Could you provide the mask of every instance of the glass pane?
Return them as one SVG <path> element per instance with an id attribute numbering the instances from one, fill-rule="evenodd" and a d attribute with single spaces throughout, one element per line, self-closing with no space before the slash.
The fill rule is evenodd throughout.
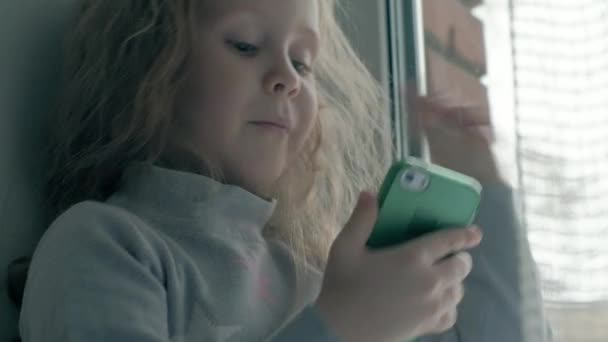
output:
<path id="1" fill-rule="evenodd" d="M 409 77 L 424 81 L 428 95 L 439 99 L 449 97 L 452 104 L 468 108 L 466 123 L 478 127 L 492 143 L 504 176 L 520 195 L 522 217 L 532 252 L 540 270 L 544 307 L 552 326 L 555 341 L 608 341 L 608 329 L 601 324 L 608 321 L 608 182 L 603 178 L 608 172 L 608 2 L 604 0 L 573 1 L 569 0 L 420 0 L 422 13 L 409 13 L 416 0 L 402 1 L 406 20 L 414 21 L 417 14 L 424 18 L 423 29 L 424 41 L 412 44 L 416 38 L 415 26 L 405 24 L 406 47 L 413 47 L 416 51 L 404 52 Z M 416 53 L 424 52 L 424 63 L 415 60 Z M 524 270 L 522 275 L 535 273 L 534 269 Z"/>

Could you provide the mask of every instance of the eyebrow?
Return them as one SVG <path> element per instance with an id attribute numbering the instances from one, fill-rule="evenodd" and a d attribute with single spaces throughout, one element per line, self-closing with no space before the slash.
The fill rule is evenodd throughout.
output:
<path id="1" fill-rule="evenodd" d="M 240 10 L 238 11 L 228 11 L 220 15 L 216 15 L 215 18 L 216 23 L 225 23 L 226 21 L 230 23 L 235 22 L 239 22 L 245 20 L 252 21 L 256 21 L 258 20 L 255 12 L 247 10 Z"/>

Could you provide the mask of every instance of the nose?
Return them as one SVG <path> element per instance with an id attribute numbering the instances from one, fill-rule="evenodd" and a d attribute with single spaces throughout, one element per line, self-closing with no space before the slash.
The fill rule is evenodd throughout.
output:
<path id="1" fill-rule="evenodd" d="M 299 94 L 301 86 L 301 81 L 300 76 L 295 69 L 289 59 L 274 63 L 264 77 L 264 86 L 265 90 L 269 95 L 276 96 L 283 96 L 289 98 L 293 98 Z"/>

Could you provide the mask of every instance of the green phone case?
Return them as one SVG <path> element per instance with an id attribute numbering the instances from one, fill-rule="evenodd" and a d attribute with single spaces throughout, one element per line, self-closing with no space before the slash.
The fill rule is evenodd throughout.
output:
<path id="1" fill-rule="evenodd" d="M 406 159 L 395 163 L 389 170 L 378 195 L 379 207 L 378 219 L 368 242 L 368 246 L 372 248 L 381 248 L 401 243 L 440 229 L 467 226 L 473 222 L 479 205 L 482 187 L 478 181 L 470 177 L 448 169 L 408 156 Z"/>
<path id="2" fill-rule="evenodd" d="M 389 170 L 378 195 L 379 208 L 378 219 L 367 244 L 371 248 L 379 248 L 391 246 L 416 238 L 427 233 L 441 229 L 466 226 L 472 223 L 476 215 L 480 200 L 482 187 L 477 180 L 454 171 L 435 165 L 426 163 L 416 158 L 409 157 L 404 160 L 395 163 Z M 407 178 L 408 171 L 418 176 L 421 181 L 413 177 Z"/>

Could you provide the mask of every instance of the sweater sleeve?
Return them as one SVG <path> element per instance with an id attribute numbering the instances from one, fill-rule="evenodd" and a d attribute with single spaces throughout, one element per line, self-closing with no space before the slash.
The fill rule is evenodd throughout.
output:
<path id="1" fill-rule="evenodd" d="M 527 239 L 519 239 L 518 230 L 522 229 L 514 209 L 512 192 L 507 186 L 493 185 L 484 189 L 476 222 L 481 228 L 484 234 L 484 238 L 480 246 L 471 251 L 474 266 L 472 272 L 465 282 L 465 296 L 459 307 L 459 316 L 456 325 L 448 331 L 442 334 L 420 338 L 418 342 L 479 342 L 488 341 L 501 342 L 524 341 L 524 307 L 542 307 L 540 292 L 538 283 L 531 289 L 523 290 L 520 269 L 536 270 L 532 257 Z M 546 336 L 542 341 L 548 341 L 548 326 L 541 314 L 537 317 L 527 317 L 525 318 L 542 321 L 537 326 L 541 332 L 532 332 L 537 336 Z M 528 276 L 536 278 L 536 271 Z M 539 301 L 531 304 L 530 301 Z"/>
<path id="2" fill-rule="evenodd" d="M 34 254 L 27 281 L 20 321 L 20 333 L 24 342 L 95 342 L 99 341 L 132 342 L 154 342 L 169 341 L 168 335 L 166 297 L 162 279 L 162 271 L 145 239 L 141 238 L 138 231 L 129 221 L 129 217 L 124 212 L 99 203 L 85 202 L 74 207 L 59 218 L 45 234 Z"/>
<path id="3" fill-rule="evenodd" d="M 310 306 L 306 308 L 283 328 L 271 338 L 268 342 L 306 342 L 310 341 L 321 342 L 340 342 L 340 340 L 330 331 L 313 306 Z"/>

